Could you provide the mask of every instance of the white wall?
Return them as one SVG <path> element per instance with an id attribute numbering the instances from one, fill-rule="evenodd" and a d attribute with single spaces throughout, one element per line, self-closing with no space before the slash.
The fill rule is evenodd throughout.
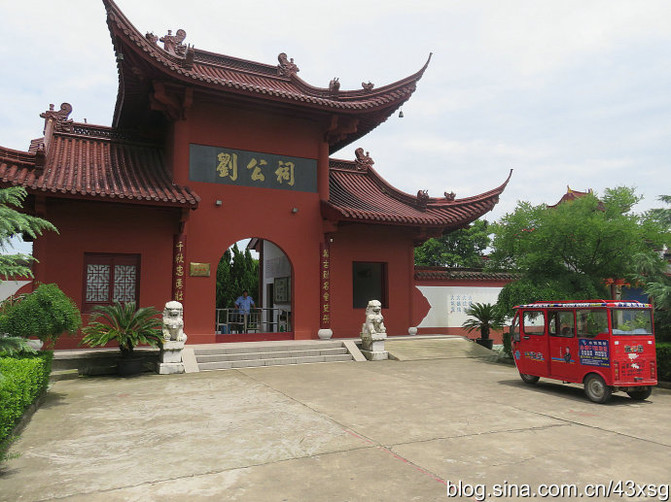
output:
<path id="1" fill-rule="evenodd" d="M 266 298 L 267 285 L 273 283 L 275 278 L 280 277 L 291 277 L 291 265 L 284 252 L 270 241 L 263 240 L 263 255 L 264 263 L 259 265 L 264 266 L 263 280 L 264 302 L 263 308 L 274 308 L 273 298 Z M 290 305 L 282 303 L 281 307 L 285 310 L 290 310 Z"/>
<path id="2" fill-rule="evenodd" d="M 496 287 L 437 286 L 423 286 L 416 286 L 428 301 L 431 307 L 428 313 L 417 327 L 423 328 L 444 327 L 460 327 L 469 317 L 463 312 L 473 303 L 488 303 L 495 304 L 502 287 Z"/>

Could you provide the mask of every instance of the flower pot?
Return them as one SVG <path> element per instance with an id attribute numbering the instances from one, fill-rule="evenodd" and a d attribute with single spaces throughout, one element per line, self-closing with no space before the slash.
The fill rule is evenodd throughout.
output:
<path id="1" fill-rule="evenodd" d="M 144 357 L 127 357 L 125 358 L 120 358 L 118 361 L 118 372 L 119 376 L 130 376 L 137 375 L 143 372 L 144 366 Z"/>
<path id="2" fill-rule="evenodd" d="M 488 338 L 488 339 L 479 338 L 475 340 L 477 344 L 478 344 L 490 350 L 492 350 L 493 346 L 493 339 Z"/>
<path id="3" fill-rule="evenodd" d="M 332 338 L 334 332 L 330 329 L 320 329 L 318 332 L 318 337 L 323 340 L 327 340 Z"/>

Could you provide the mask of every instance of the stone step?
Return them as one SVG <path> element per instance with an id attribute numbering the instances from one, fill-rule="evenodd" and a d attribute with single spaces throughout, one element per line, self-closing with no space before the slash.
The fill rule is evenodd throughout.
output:
<path id="1" fill-rule="evenodd" d="M 223 345 L 215 347 L 204 347 L 194 348 L 195 356 L 204 355 L 262 352 L 307 350 L 341 348 L 343 345 L 341 341 L 330 342 L 308 343 L 303 344 L 299 343 L 267 344 L 244 343 L 239 345 Z"/>
<path id="2" fill-rule="evenodd" d="M 196 358 L 199 363 L 229 360 L 269 359 L 274 358 L 297 357 L 327 355 L 335 355 L 348 354 L 346 347 L 336 347 L 334 348 L 316 348 L 301 350 L 283 350 L 250 352 L 220 353 L 196 353 Z"/>
<path id="3" fill-rule="evenodd" d="M 208 362 L 199 362 L 199 367 L 200 371 L 220 370 L 226 369 L 267 366 L 328 362 L 353 361 L 353 357 L 348 353 L 344 354 L 330 355 L 321 355 L 269 358 L 261 358 L 234 360 L 224 360 Z"/>
<path id="4" fill-rule="evenodd" d="M 79 372 L 77 368 L 72 369 L 52 370 L 50 376 L 50 381 L 53 382 L 64 380 L 70 380 L 79 378 Z"/>

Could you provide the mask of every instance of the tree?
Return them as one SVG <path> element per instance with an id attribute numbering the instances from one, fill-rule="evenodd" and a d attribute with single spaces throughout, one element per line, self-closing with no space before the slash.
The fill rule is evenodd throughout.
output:
<path id="1" fill-rule="evenodd" d="M 671 279 L 668 274 L 669 263 L 658 255 L 653 258 L 637 259 L 635 272 L 631 278 L 634 282 L 641 285 L 655 306 L 655 329 L 658 340 L 671 340 Z M 665 244 L 667 251 L 671 243 L 671 208 L 656 208 L 647 212 L 644 217 L 660 227 L 667 237 Z M 671 196 L 663 195 L 658 199 L 667 204 L 671 204 Z"/>
<path id="2" fill-rule="evenodd" d="M 74 301 L 64 294 L 56 284 L 41 284 L 31 293 L 26 295 L 19 301 L 9 302 L 0 314 L 0 333 L 27 338 L 34 336 L 45 342 L 54 342 L 64 333 L 73 334 L 81 327 L 81 315 Z"/>
<path id="3" fill-rule="evenodd" d="M 244 252 L 239 250 L 236 243 L 232 248 L 226 250 L 219 263 L 217 269 L 217 291 L 216 300 L 217 308 L 232 308 L 236 298 L 246 289 L 252 297 L 258 299 L 259 285 L 259 265 L 258 260 L 254 259 L 247 248 Z"/>
<path id="4" fill-rule="evenodd" d="M 437 238 L 432 238 L 415 249 L 415 264 L 419 266 L 473 267 L 482 267 L 484 251 L 490 244 L 488 224 L 487 220 L 476 220 L 469 228 L 457 230 Z"/>
<path id="5" fill-rule="evenodd" d="M 540 300 L 585 299 L 609 296 L 606 286 L 606 280 L 625 278 L 634 273 L 635 257 L 640 255 L 653 256 L 664 243 L 665 237 L 659 225 L 648 219 L 632 213 L 631 208 L 640 198 L 632 188 L 619 187 L 605 191 L 602 204 L 593 193 L 550 209 L 546 205 L 533 206 L 527 202 L 519 202 L 515 211 L 503 217 L 501 221 L 494 225 L 493 249 L 489 266 L 519 272 L 520 280 L 505 286 L 499 297 L 498 305 L 507 311 L 517 304 Z"/>
<path id="6" fill-rule="evenodd" d="M 34 238 L 38 237 L 44 230 L 57 231 L 56 227 L 44 219 L 17 211 L 23 207 L 27 192 L 23 187 L 13 186 L 0 189 L 0 253 L 0 277 L 6 279 L 11 276 L 33 276 L 30 265 L 35 259 L 31 256 L 21 253 L 5 254 L 9 248 L 10 239 L 14 236 L 24 234 Z"/>
<path id="7" fill-rule="evenodd" d="M 489 339 L 489 335 L 492 330 L 502 330 L 505 321 L 505 317 L 499 310 L 496 305 L 479 303 L 473 303 L 464 313 L 472 318 L 465 321 L 462 325 L 469 333 L 475 330 L 479 331 L 483 340 Z"/>

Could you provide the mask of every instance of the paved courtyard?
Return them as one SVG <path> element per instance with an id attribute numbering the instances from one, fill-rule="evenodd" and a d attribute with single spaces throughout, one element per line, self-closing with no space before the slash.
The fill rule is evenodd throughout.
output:
<path id="1" fill-rule="evenodd" d="M 671 482 L 671 391 L 658 388 L 647 402 L 635 402 L 617 393 L 609 405 L 596 405 L 585 399 L 581 387 L 542 380 L 536 387 L 523 384 L 512 367 L 454 353 L 435 359 L 283 366 L 166 376 L 150 375 L 126 379 L 99 377 L 57 382 L 11 451 L 17 455 L 0 473 L 0 500 L 136 501 L 201 500 L 257 501 L 447 501 L 448 486 L 469 484 L 473 490 L 509 490 L 526 483 L 532 491 L 551 483 L 586 485 L 630 480 L 641 485 Z M 620 500 L 645 500 L 637 496 Z"/>

